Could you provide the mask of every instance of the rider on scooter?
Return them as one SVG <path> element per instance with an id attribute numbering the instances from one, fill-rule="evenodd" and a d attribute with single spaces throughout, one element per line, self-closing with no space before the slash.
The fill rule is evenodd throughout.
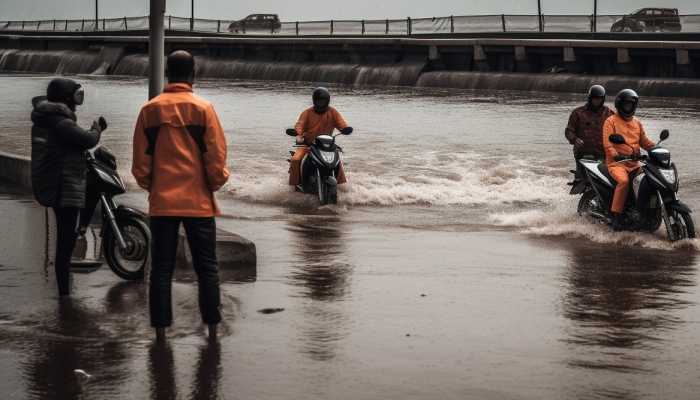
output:
<path id="1" fill-rule="evenodd" d="M 640 147 L 648 151 L 655 146 L 654 142 L 648 138 L 641 123 L 635 116 L 639 101 L 639 97 L 635 91 L 630 89 L 624 89 L 618 93 L 615 102 L 616 113 L 608 118 L 605 122 L 603 130 L 603 142 L 608 170 L 611 175 L 617 183 L 614 193 L 611 209 L 613 218 L 612 223 L 612 228 L 617 231 L 622 229 L 620 217 L 624 209 L 629 188 L 629 175 L 640 168 L 639 162 L 630 160 L 622 161 L 631 157 L 639 156 Z M 608 138 L 614 134 L 620 135 L 625 139 L 625 144 L 614 144 Z"/>
<path id="2" fill-rule="evenodd" d="M 323 87 L 318 87 L 313 92 L 312 98 L 313 102 L 313 106 L 302 112 L 295 126 L 297 134 L 296 143 L 300 145 L 308 145 L 312 144 L 317 136 L 325 134 L 332 134 L 333 130 L 337 129 L 344 134 L 348 134 L 352 132 L 352 128 L 347 123 L 340 113 L 333 107 L 329 106 L 331 96 L 329 91 Z M 293 186 L 297 186 L 301 184 L 301 163 L 304 157 L 308 152 L 308 147 L 298 147 L 291 159 L 290 168 L 289 185 Z M 338 167 L 337 183 L 342 184 L 347 182 L 342 164 Z"/>
<path id="3" fill-rule="evenodd" d="M 565 129 L 565 137 L 573 147 L 573 152 L 577 167 L 572 192 L 576 189 L 577 184 L 582 180 L 583 174 L 581 165 L 578 161 L 582 158 L 591 158 L 599 160 L 604 158 L 604 154 L 602 138 L 602 131 L 605 120 L 613 114 L 613 111 L 605 105 L 606 92 L 604 87 L 600 85 L 592 85 L 588 91 L 586 104 L 573 110 L 569 118 L 568 124 Z"/>

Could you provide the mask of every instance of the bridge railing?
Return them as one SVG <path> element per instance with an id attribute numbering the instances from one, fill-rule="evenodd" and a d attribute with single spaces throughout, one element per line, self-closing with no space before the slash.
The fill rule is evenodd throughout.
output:
<path id="1" fill-rule="evenodd" d="M 632 19 L 621 15 L 570 15 L 518 15 L 500 14 L 496 15 L 462 16 L 373 20 L 340 20 L 284 22 L 279 26 L 256 26 L 233 20 L 195 19 L 172 16 L 167 16 L 164 21 L 165 29 L 172 31 L 231 34 L 235 35 L 316 36 L 379 36 L 383 35 L 400 36 L 435 34 L 515 32 L 609 32 L 613 31 L 654 32 L 679 31 L 660 24 L 639 22 L 627 23 Z M 115 32 L 148 30 L 148 17 L 124 17 L 108 19 L 38 20 L 28 21 L 0 21 L 0 32 Z M 680 32 L 691 33 L 700 33 L 700 15 L 680 15 Z"/>

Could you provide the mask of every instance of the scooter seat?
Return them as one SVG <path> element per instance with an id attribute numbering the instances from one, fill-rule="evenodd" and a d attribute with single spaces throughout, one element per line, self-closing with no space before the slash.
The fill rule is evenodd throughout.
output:
<path id="1" fill-rule="evenodd" d="M 617 184 L 616 180 L 610 175 L 607 165 L 604 163 L 600 163 L 598 166 L 598 170 L 608 179 L 613 186 L 616 186 Z"/>

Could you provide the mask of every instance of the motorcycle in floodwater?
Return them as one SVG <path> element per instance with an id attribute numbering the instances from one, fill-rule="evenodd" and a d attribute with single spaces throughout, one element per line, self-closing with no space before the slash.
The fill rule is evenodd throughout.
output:
<path id="1" fill-rule="evenodd" d="M 116 158 L 105 147 L 99 146 L 95 150 L 87 152 L 87 164 L 88 168 L 87 177 L 88 184 L 95 187 L 99 195 L 102 215 L 102 225 L 100 230 L 102 251 L 106 261 L 112 271 L 120 277 L 126 280 L 139 280 L 144 278 L 151 242 L 151 234 L 146 215 L 134 209 L 121 205 L 117 206 L 114 201 L 114 197 L 126 192 L 126 187 L 117 171 Z M 80 227 L 84 231 L 86 227 Z"/>
<path id="2" fill-rule="evenodd" d="M 633 156 L 618 162 L 635 161 L 640 162 L 640 168 L 630 175 L 630 191 L 622 218 L 623 230 L 633 231 L 656 232 L 663 221 L 665 225 L 667 236 L 670 241 L 695 238 L 695 229 L 690 208 L 678 199 L 679 179 L 676 166 L 671 160 L 670 151 L 658 145 L 670 136 L 669 130 L 663 130 L 656 146 L 648 151 L 647 155 Z M 610 224 L 612 219 L 611 206 L 616 183 L 610 174 L 604 161 L 585 159 L 579 161 L 585 176 L 576 183 L 570 194 L 581 195 L 578 205 L 578 214 L 598 222 Z M 620 134 L 613 134 L 608 139 L 615 144 L 625 144 L 625 140 Z"/>
<path id="3" fill-rule="evenodd" d="M 301 184 L 297 186 L 296 190 L 306 194 L 317 194 L 320 205 L 333 204 L 337 204 L 337 189 L 338 183 L 336 177 L 343 159 L 343 151 L 341 147 L 335 143 L 337 135 L 350 135 L 352 132 L 352 128 L 346 128 L 338 134 L 317 136 L 314 142 L 308 146 L 309 150 L 307 155 L 302 159 L 301 166 Z M 291 128 L 286 130 L 286 135 L 296 137 L 297 133 L 295 129 Z M 307 147 L 303 145 L 298 145 L 294 147 Z M 295 151 L 290 151 L 291 155 L 294 155 Z"/>

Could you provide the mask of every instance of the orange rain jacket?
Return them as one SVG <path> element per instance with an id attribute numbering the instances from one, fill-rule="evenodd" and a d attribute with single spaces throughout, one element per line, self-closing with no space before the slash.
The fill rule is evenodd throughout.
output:
<path id="1" fill-rule="evenodd" d="M 332 134 L 335 129 L 341 130 L 349 126 L 339 112 L 333 107 L 329 106 L 327 111 L 321 114 L 315 113 L 313 106 L 302 112 L 295 126 L 298 135 L 302 135 L 307 144 L 312 144 L 317 136 L 325 134 Z"/>
<path id="2" fill-rule="evenodd" d="M 229 175 L 226 165 L 227 147 L 225 136 L 219 120 L 211 104 L 205 100 L 193 94 L 191 85 L 184 83 L 174 83 L 166 86 L 164 92 L 151 100 L 143 106 L 138 117 L 134 133 L 132 173 L 140 187 L 149 191 L 149 216 L 211 217 L 220 214 L 213 193 L 227 182 Z"/>
<path id="3" fill-rule="evenodd" d="M 621 213 L 624 209 L 625 204 L 629 188 L 629 174 L 639 167 L 639 163 L 635 161 L 615 162 L 614 158 L 618 155 L 623 155 L 627 156 L 640 153 L 640 147 L 649 150 L 655 146 L 654 142 L 648 138 L 641 123 L 636 117 L 628 121 L 617 114 L 614 114 L 605 121 L 603 129 L 603 142 L 606 158 L 606 162 L 609 172 L 617 183 L 614 194 L 611 209 L 612 212 Z M 614 144 L 610 142 L 609 136 L 613 134 L 618 134 L 625 138 L 626 144 Z"/>
<path id="4" fill-rule="evenodd" d="M 302 112 L 295 126 L 297 134 L 303 136 L 307 145 L 313 143 L 317 136 L 325 134 L 332 134 L 335 129 L 341 130 L 349 126 L 340 113 L 334 108 L 329 106 L 327 111 L 321 114 L 315 113 L 313 106 Z M 297 149 L 291 159 L 289 185 L 296 185 L 301 183 L 301 161 L 308 152 L 308 148 L 302 147 Z M 342 164 L 341 163 L 337 178 L 338 183 L 342 184 L 347 182 Z"/>

